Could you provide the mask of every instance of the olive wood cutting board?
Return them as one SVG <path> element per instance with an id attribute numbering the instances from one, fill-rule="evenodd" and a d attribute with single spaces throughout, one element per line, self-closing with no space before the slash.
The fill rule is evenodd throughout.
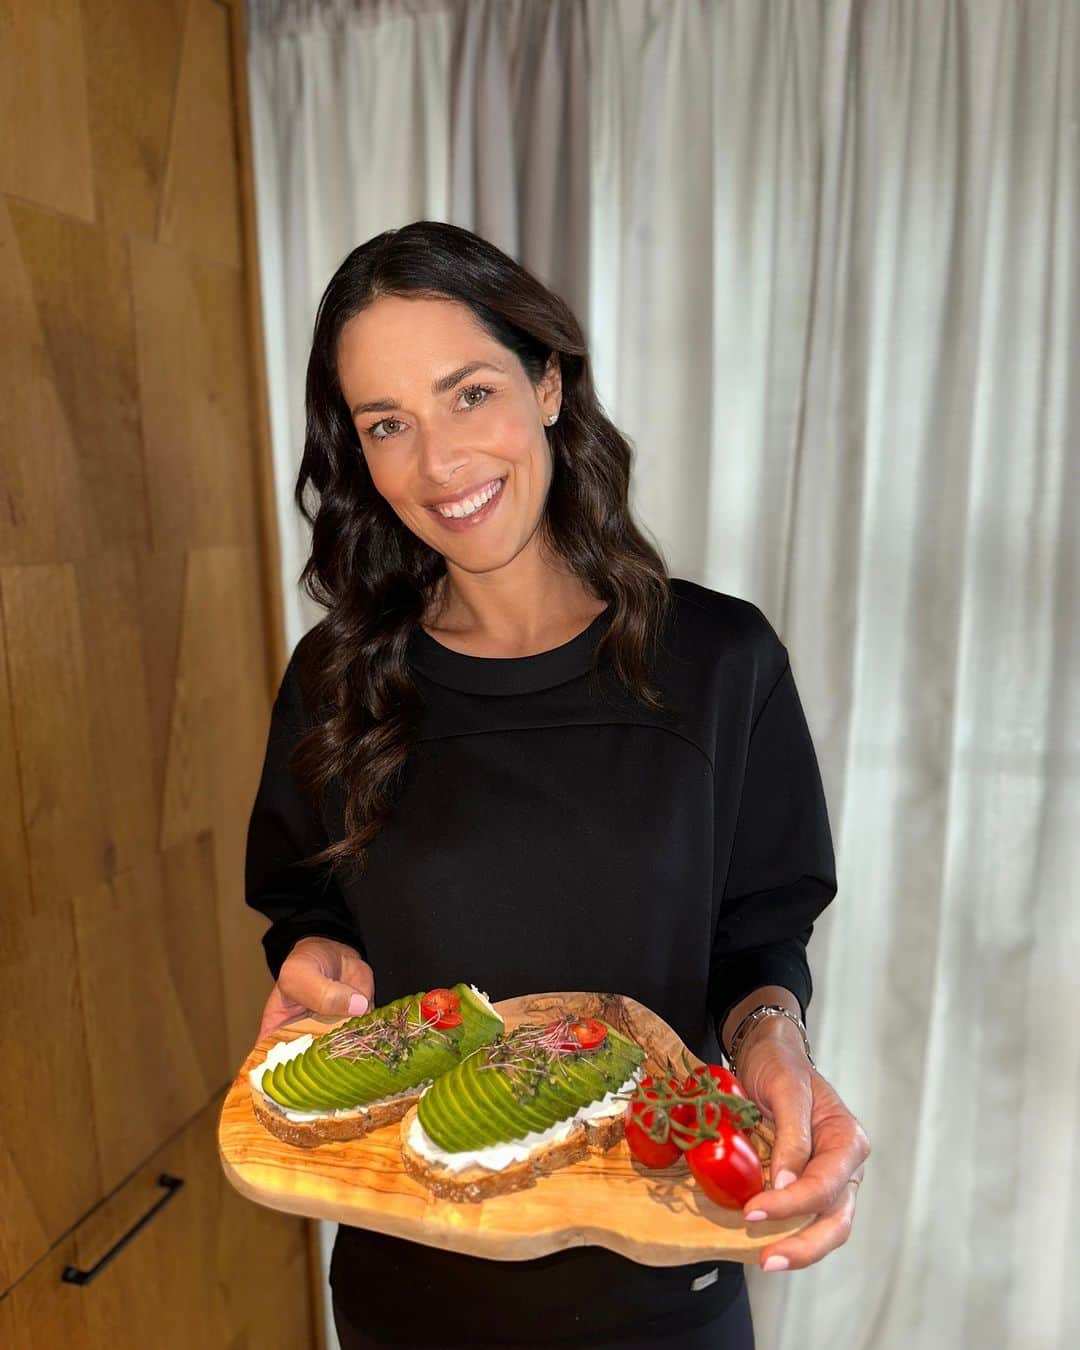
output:
<path id="1" fill-rule="evenodd" d="M 245 1061 L 225 1098 L 219 1123 L 219 1151 L 225 1175 L 240 1194 L 267 1207 L 307 1217 L 339 1222 L 491 1259 L 520 1260 L 536 1258 L 570 1246 L 600 1245 L 645 1265 L 670 1266 L 715 1259 L 755 1263 L 760 1248 L 809 1224 L 813 1215 L 746 1225 L 741 1212 L 716 1205 L 697 1187 L 683 1158 L 667 1169 L 648 1170 L 634 1159 L 624 1138 L 609 1150 L 540 1176 L 527 1188 L 478 1202 L 441 1201 L 403 1170 L 397 1122 L 357 1139 L 305 1149 L 289 1145 L 264 1129 L 254 1117 L 248 1073 L 276 1041 L 328 1030 L 335 1020 L 310 1017 L 292 1022 L 258 1044 Z M 692 1067 L 701 1064 L 667 1023 L 636 1000 L 623 995 L 571 992 L 520 996 L 493 1004 L 509 1029 L 525 1022 L 541 1023 L 566 1010 L 604 1020 L 643 1047 L 646 1072 L 660 1074 L 669 1058 L 681 1072 L 683 1051 Z M 754 1141 L 768 1179 L 768 1155 L 774 1132 L 767 1118 Z"/>

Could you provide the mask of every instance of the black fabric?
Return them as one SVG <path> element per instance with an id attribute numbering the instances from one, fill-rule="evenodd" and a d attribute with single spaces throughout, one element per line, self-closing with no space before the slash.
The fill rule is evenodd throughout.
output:
<path id="1" fill-rule="evenodd" d="M 745 1281 L 739 1281 L 733 1294 L 717 1313 L 699 1322 L 682 1313 L 653 1316 L 632 1331 L 604 1332 L 587 1336 L 575 1334 L 569 1338 L 523 1341 L 502 1336 L 486 1342 L 487 1350 L 572 1350 L 756 1350 L 749 1297 Z M 402 1338 L 399 1326 L 391 1339 L 372 1335 L 354 1323 L 335 1294 L 332 1301 L 335 1327 L 342 1350 L 451 1350 L 439 1332 L 420 1340 Z M 469 1340 L 462 1345 L 477 1343 Z M 542 1317 L 537 1319 L 542 1328 Z"/>
<path id="2" fill-rule="evenodd" d="M 718 1031 L 729 1008 L 764 984 L 791 989 L 806 1014 L 813 988 L 805 950 L 815 920 L 836 892 L 833 850 L 819 771 L 784 645 L 760 610 L 749 602 L 673 577 L 671 612 L 652 668 L 653 679 L 674 711 L 654 712 L 620 688 L 605 665 L 593 676 L 590 661 L 612 618 L 609 606 L 577 637 L 547 653 L 519 658 L 477 658 L 454 652 L 418 628 L 409 639 L 409 662 L 426 709 L 418 743 L 408 757 L 394 814 L 372 842 L 363 878 L 333 880 L 296 862 L 344 833 L 344 794 L 331 791 L 318 815 L 309 810 L 287 770 L 288 750 L 311 719 L 291 660 L 275 702 L 263 771 L 249 825 L 246 865 L 246 901 L 273 921 L 263 941 L 273 975 L 299 936 L 316 933 L 351 942 L 372 965 L 379 1004 L 425 987 L 470 981 L 496 1000 L 527 992 L 583 990 L 626 993 L 653 1009 L 702 1060 L 719 1061 Z M 589 1246 L 528 1263 L 491 1262 L 342 1227 L 335 1250 L 335 1293 L 355 1321 L 373 1335 L 393 1331 L 389 1318 L 418 1318 L 414 1340 L 436 1315 L 447 1346 L 456 1334 L 478 1346 L 524 1306 L 537 1309 L 548 1338 L 632 1330 L 654 1312 L 700 1320 L 729 1303 L 743 1279 L 741 1266 L 725 1262 L 709 1291 L 691 1291 L 690 1280 L 711 1265 L 650 1269 Z M 447 1267 L 443 1257 L 457 1257 L 449 1304 L 434 1296 Z"/>

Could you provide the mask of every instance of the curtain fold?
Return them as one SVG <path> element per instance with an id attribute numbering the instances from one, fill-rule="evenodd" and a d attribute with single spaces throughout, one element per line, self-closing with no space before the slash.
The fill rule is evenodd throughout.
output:
<path id="1" fill-rule="evenodd" d="M 818 1065 L 865 1124 L 873 1145 L 851 1241 L 811 1269 L 780 1276 L 749 1272 L 759 1343 L 780 1350 L 1059 1350 L 1080 1325 L 1080 1293 L 1066 1261 L 1080 1209 L 1080 996 L 1077 991 L 1080 782 L 1080 676 L 1077 443 L 1080 438 L 1080 3 L 1056 0 L 253 0 L 248 27 L 260 253 L 289 641 L 317 618 L 294 588 L 308 546 L 290 500 L 302 443 L 304 370 L 317 297 L 346 251 L 381 230 L 422 216 L 450 220 L 491 237 L 566 297 L 587 329 L 601 402 L 635 447 L 633 507 L 676 573 L 751 599 L 769 615 L 789 648 L 833 816 L 840 889 L 809 945 L 816 990 L 808 1015 Z"/>

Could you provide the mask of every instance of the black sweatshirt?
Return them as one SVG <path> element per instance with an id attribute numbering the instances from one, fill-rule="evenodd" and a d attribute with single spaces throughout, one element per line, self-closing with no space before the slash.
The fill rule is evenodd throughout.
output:
<path id="1" fill-rule="evenodd" d="M 247 835 L 246 902 L 272 920 L 263 942 L 273 976 L 298 938 L 320 934 L 354 946 L 373 967 L 377 1004 L 426 987 L 472 982 L 495 1001 L 539 990 L 590 990 L 630 994 L 664 1019 L 700 1059 L 719 1062 L 718 1034 L 728 1010 L 761 985 L 791 989 L 805 1012 L 813 990 L 805 951 L 814 921 L 836 893 L 833 848 L 819 770 L 784 645 L 754 604 L 672 577 L 672 606 L 651 673 L 673 713 L 654 712 L 623 690 L 606 670 L 592 680 L 589 661 L 611 618 L 610 606 L 573 640 L 546 652 L 518 658 L 480 658 L 457 653 L 417 628 L 409 640 L 409 663 L 426 706 L 418 743 L 410 753 L 392 818 L 374 839 L 359 882 L 298 868 L 295 861 L 344 836 L 343 792 L 330 792 L 317 819 L 288 774 L 287 753 L 312 720 L 291 659 L 273 707 L 266 757 Z M 612 1335 L 652 1323 L 665 1329 L 700 1324 L 718 1314 L 741 1289 L 743 1267 L 730 1261 L 650 1268 L 596 1247 L 573 1247 L 529 1262 L 490 1261 L 342 1225 L 330 1272 L 336 1300 L 368 1334 L 443 1346 Z M 695 1292 L 690 1281 L 719 1265 L 719 1278 Z"/>

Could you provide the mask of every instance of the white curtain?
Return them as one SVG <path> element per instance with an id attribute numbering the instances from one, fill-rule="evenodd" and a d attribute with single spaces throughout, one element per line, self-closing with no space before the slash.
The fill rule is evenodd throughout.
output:
<path id="1" fill-rule="evenodd" d="M 677 573 L 758 602 L 787 641 L 821 762 L 837 843 L 840 893 L 815 930 L 810 1028 L 819 1064 L 867 1128 L 873 1147 L 850 1242 L 806 1271 L 749 1276 L 760 1350 L 1063 1350 L 1080 1336 L 1080 1281 L 1071 1275 L 1070 1238 L 1080 1220 L 1080 846 L 1079 440 L 1080 430 L 1080 0 L 336 0 L 254 0 L 250 49 L 261 258 L 290 643 L 314 619 L 294 590 L 307 545 L 289 498 L 303 436 L 303 373 L 316 300 L 343 254 L 379 230 L 420 217 L 447 219 L 492 238 L 567 297 L 588 331 L 602 402 L 636 447 L 635 509 Z"/>

